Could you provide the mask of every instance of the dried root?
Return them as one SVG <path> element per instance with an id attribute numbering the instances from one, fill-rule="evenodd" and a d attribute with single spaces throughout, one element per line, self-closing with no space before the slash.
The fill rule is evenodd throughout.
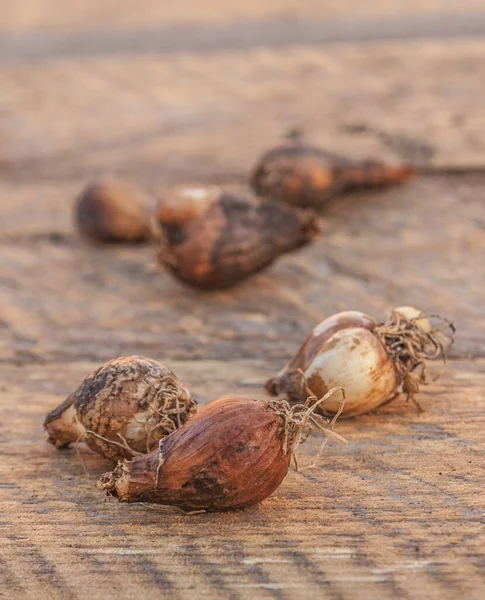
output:
<path id="1" fill-rule="evenodd" d="M 335 387 L 330 390 L 320 399 L 313 395 L 309 396 L 304 404 L 296 404 L 292 406 L 285 400 L 279 399 L 272 399 L 267 402 L 268 408 L 280 416 L 284 422 L 284 431 L 283 452 L 286 456 L 289 452 L 294 462 L 296 470 L 304 470 L 314 467 L 321 456 L 324 448 L 331 437 L 340 443 L 347 444 L 347 440 L 333 431 L 334 425 L 342 412 L 345 404 L 345 390 L 341 387 Z M 299 445 L 305 442 L 314 426 L 324 433 L 325 438 L 311 464 L 301 469 L 298 464 L 297 453 Z M 342 398 L 338 412 L 330 420 L 316 413 L 317 409 L 337 391 L 341 392 Z"/>
<path id="2" fill-rule="evenodd" d="M 402 390 L 421 412 L 421 407 L 414 397 L 419 391 L 421 385 L 426 385 L 429 381 L 427 370 L 426 361 L 442 357 L 445 366 L 446 364 L 446 350 L 454 342 L 455 326 L 452 322 L 438 315 L 429 315 L 420 314 L 411 318 L 405 315 L 400 310 L 396 310 L 391 312 L 387 322 L 376 327 L 375 334 L 385 347 L 395 367 Z M 440 324 L 433 328 L 429 319 L 439 320 Z M 434 379 L 438 378 L 440 372 Z"/>

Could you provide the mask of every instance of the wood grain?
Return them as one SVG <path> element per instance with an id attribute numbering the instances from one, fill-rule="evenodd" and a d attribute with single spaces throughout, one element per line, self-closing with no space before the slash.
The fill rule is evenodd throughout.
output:
<path id="1" fill-rule="evenodd" d="M 485 143 L 479 132 L 485 127 L 481 101 L 483 41 L 462 41 L 390 42 L 384 55 L 381 44 L 351 44 L 321 49 L 295 45 L 277 50 L 261 48 L 205 54 L 183 52 L 169 57 L 129 55 L 78 59 L 61 58 L 41 63 L 24 62 L 0 68 L 0 174 L 5 182 L 28 183 L 37 180 L 71 181 L 115 171 L 157 188 L 174 183 L 242 180 L 261 153 L 282 139 L 295 126 L 305 129 L 309 141 L 333 151 L 356 157 L 372 156 L 397 161 L 401 154 L 389 150 L 376 135 L 350 133 L 348 125 L 363 124 L 391 135 L 406 136 L 418 146 L 427 143 L 434 153 L 431 164 L 438 165 L 485 165 Z M 413 158 L 413 151 L 404 147 L 405 158 Z"/>
<path id="2" fill-rule="evenodd" d="M 482 599 L 485 582 L 484 419 L 485 355 L 485 277 L 484 273 L 485 175 L 422 177 L 399 189 L 335 199 L 324 213 L 324 236 L 310 247 L 283 258 L 271 268 L 230 291 L 205 294 L 191 290 L 158 271 L 151 248 L 94 247 L 82 241 L 72 227 L 72 200 L 86 181 L 104 172 L 123 174 L 155 196 L 166 184 L 216 180 L 239 184 L 257 155 L 299 122 L 310 131 L 312 140 L 345 154 L 393 157 L 379 139 L 343 130 L 346 122 L 361 121 L 432 143 L 435 163 L 481 161 L 485 153 L 481 134 L 483 83 L 477 74 L 483 60 L 483 42 L 443 43 L 435 41 L 318 49 L 259 50 L 198 56 L 68 59 L 0 67 L 0 133 L 0 597 L 19 599 L 189 598 L 298 600 L 313 597 L 341 600 L 385 598 Z M 374 414 L 338 422 L 337 431 L 348 439 L 347 447 L 330 444 L 316 469 L 290 473 L 276 493 L 255 509 L 225 514 L 184 514 L 168 507 L 120 504 L 97 491 L 95 481 L 112 464 L 80 446 L 85 468 L 74 450 L 59 452 L 46 443 L 41 420 L 95 367 L 114 356 L 137 353 L 165 360 L 203 404 L 227 393 L 263 396 L 262 383 L 290 358 L 315 322 L 337 310 L 360 309 L 380 318 L 395 305 L 411 304 L 455 319 L 459 334 L 445 374 L 422 392 L 423 415 L 400 398 Z M 308 464 L 320 441 L 315 435 L 302 450 L 301 461 Z"/>
<path id="3" fill-rule="evenodd" d="M 306 0 L 299 2 L 292 0 L 248 0 L 243 3 L 232 0 L 223 4 L 218 0 L 206 0 L 203 5 L 192 0 L 180 0 L 176 3 L 165 0 L 155 3 L 145 0 L 135 3 L 131 0 L 118 0 L 115 5 L 108 0 L 72 0 L 68 3 L 60 5 L 56 0 L 22 0 L 14 4 L 4 0 L 0 0 L 0 10 L 2 14 L 1 30 L 9 32 L 29 31 L 48 31 L 118 30 L 137 26 L 148 28 L 162 24 L 196 23 L 213 24 L 236 22 L 247 19 L 264 20 L 278 18 L 282 21 L 293 21 L 303 18 L 328 20 L 354 17 L 354 32 L 360 19 L 370 17 L 383 20 L 387 17 L 399 17 L 404 21 L 415 15 L 436 13 L 447 14 L 466 14 L 463 3 L 458 0 L 448 0 L 444 3 L 434 0 L 372 0 L 364 4 L 358 0 L 329 0 L 323 3 L 318 0 Z M 466 11 L 480 11 L 483 7 L 483 0 L 467 0 Z"/>

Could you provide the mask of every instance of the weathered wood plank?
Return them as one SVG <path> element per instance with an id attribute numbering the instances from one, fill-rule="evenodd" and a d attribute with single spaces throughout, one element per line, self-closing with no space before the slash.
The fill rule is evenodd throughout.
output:
<path id="1" fill-rule="evenodd" d="M 437 597 L 452 598 L 462 594 L 478 598 L 479 585 L 483 585 L 483 496 L 477 492 L 483 484 L 484 420 L 482 413 L 484 360 L 472 362 L 455 360 L 444 382 L 434 384 L 423 397 L 427 411 L 419 416 L 405 401 L 396 401 L 377 414 L 340 422 L 338 430 L 349 439 L 348 447 L 330 445 L 322 463 L 312 471 L 290 474 L 276 494 L 256 509 L 231 514 L 186 516 L 170 508 L 120 505 L 102 497 L 93 484 L 110 463 L 83 449 L 87 475 L 74 451 L 59 452 L 41 442 L 41 422 L 45 411 L 96 362 L 2 367 L 4 416 L 0 426 L 2 496 L 8 517 L 2 527 L 4 560 L 23 591 L 28 593 L 34 583 L 56 597 L 76 597 L 81 592 L 98 598 L 122 585 L 126 597 L 154 587 L 179 597 L 190 597 L 195 585 L 199 594 L 214 597 L 308 597 L 310 591 L 327 591 L 329 597 Z M 256 382 L 265 379 L 261 361 L 171 361 L 174 368 L 205 400 L 209 385 L 214 397 L 230 390 L 239 393 L 258 393 Z M 318 440 L 312 439 L 302 459 L 306 461 L 317 447 Z"/>
<path id="2" fill-rule="evenodd" d="M 54 0 L 24 0 L 13 5 L 6 0 L 1 0 L 2 30 L 17 32 L 21 31 L 84 30 L 116 30 L 136 26 L 150 28 L 157 24 L 202 23 L 210 24 L 242 21 L 250 19 L 258 20 L 279 18 L 284 22 L 302 18 L 327 20 L 346 18 L 354 20 L 354 31 L 359 25 L 358 20 L 368 18 L 384 20 L 389 17 L 406 17 L 408 21 L 410 16 L 433 14 L 439 9 L 441 14 L 464 15 L 463 3 L 458 0 L 449 0 L 443 5 L 437 5 L 435 0 L 410 0 L 394 2 L 387 0 L 376 0 L 363 4 L 357 0 L 330 0 L 324 4 L 317 0 L 307 0 L 302 3 L 296 3 L 292 0 L 249 0 L 243 3 L 229 2 L 222 7 L 220 0 L 208 0 L 202 5 L 192 0 L 182 0 L 176 3 L 165 2 L 153 3 L 148 0 L 141 0 L 136 4 L 129 0 L 119 0 L 114 11 L 112 3 L 106 2 L 71 0 L 68 5 L 60 5 Z M 466 5 L 467 11 L 480 11 L 483 7 L 481 0 L 469 0 Z"/>
<path id="3" fill-rule="evenodd" d="M 328 148 L 357 156 L 373 155 L 396 158 L 374 135 L 356 135 L 347 130 L 347 125 L 359 123 L 429 144 L 435 151 L 434 164 L 485 164 L 484 142 L 479 132 L 484 126 L 481 99 L 482 41 L 436 42 L 387 44 L 384 57 L 381 44 L 357 45 L 320 49 L 300 47 L 277 51 L 262 49 L 245 52 L 224 52 L 205 55 L 186 53 L 171 57 L 129 56 L 73 61 L 60 59 L 41 64 L 6 66 L 0 70 L 0 172 L 3 180 L 32 182 L 37 179 L 83 178 L 109 171 L 124 173 L 157 187 L 177 182 L 242 179 L 261 152 L 279 141 L 290 128 L 300 125 L 309 132 L 309 140 Z"/>

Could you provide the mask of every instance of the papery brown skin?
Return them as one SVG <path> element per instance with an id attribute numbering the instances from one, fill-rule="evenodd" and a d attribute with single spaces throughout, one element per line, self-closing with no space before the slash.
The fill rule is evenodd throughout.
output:
<path id="1" fill-rule="evenodd" d="M 384 187 L 405 182 L 414 175 L 415 170 L 410 165 L 388 165 L 379 161 L 369 160 L 356 161 L 309 146 L 295 144 L 275 148 L 264 154 L 254 169 L 251 176 L 251 186 L 258 196 L 278 200 L 294 206 L 319 208 L 338 193 L 361 189 Z"/>
<path id="2" fill-rule="evenodd" d="M 263 202 L 221 191 L 210 190 L 206 197 L 192 203 L 188 200 L 179 204 L 169 200 L 162 200 L 155 215 L 159 230 L 159 248 L 158 257 L 161 264 L 183 282 L 202 289 L 222 289 L 230 287 L 269 266 L 281 255 L 309 243 L 320 232 L 317 216 L 311 210 L 293 210 L 277 202 Z"/>
<path id="3" fill-rule="evenodd" d="M 140 243 L 148 240 L 151 235 L 150 213 L 145 209 L 141 196 L 132 186 L 122 181 L 113 179 L 109 179 L 89 185 L 76 200 L 75 218 L 78 229 L 86 238 L 99 243 Z"/>
<path id="4" fill-rule="evenodd" d="M 267 406 L 265 402 L 249 398 L 226 397 L 215 401 L 204 407 L 184 426 L 160 442 L 160 448 L 148 454 L 119 464 L 113 472 L 104 474 L 98 485 L 110 494 L 125 502 L 143 501 L 176 506 L 185 510 L 199 510 L 216 511 L 241 508 L 253 505 L 265 499 L 278 487 L 286 475 L 289 467 L 291 452 L 284 453 L 284 424 L 282 418 Z"/>
<path id="5" fill-rule="evenodd" d="M 118 358 L 108 362 L 86 377 L 80 385 L 62 404 L 47 415 L 44 426 L 49 435 L 48 441 L 58 448 L 64 448 L 81 438 L 93 450 L 113 460 L 133 457 L 134 453 L 146 453 L 157 447 L 160 439 L 184 424 L 195 411 L 196 405 L 189 392 L 177 379 L 172 371 L 159 362 L 143 357 L 131 356 Z M 177 416 L 168 412 L 176 408 L 176 403 L 185 409 Z M 119 445 L 127 443 L 132 451 Z"/>

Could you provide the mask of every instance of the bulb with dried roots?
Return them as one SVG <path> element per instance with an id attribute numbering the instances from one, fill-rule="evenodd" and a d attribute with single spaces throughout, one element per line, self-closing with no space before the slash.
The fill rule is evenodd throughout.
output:
<path id="1" fill-rule="evenodd" d="M 421 409 L 414 396 L 418 393 L 420 385 L 428 382 L 426 367 L 427 361 L 442 356 L 445 360 L 447 347 L 453 342 L 454 325 L 444 319 L 436 326 L 432 325 L 433 320 L 441 318 L 428 317 L 413 307 L 401 307 L 393 310 L 385 323 L 379 323 L 371 317 L 359 311 L 346 311 L 331 316 L 315 327 L 291 362 L 266 384 L 266 390 L 272 395 L 285 395 L 290 402 L 300 402 L 310 394 L 320 396 L 333 386 L 342 386 L 346 393 L 346 401 L 342 416 L 352 416 L 363 414 L 392 399 L 402 391 Z M 323 414 L 331 415 L 337 413 L 338 405 L 330 399 L 327 403 L 321 405 L 320 409 Z"/>
<path id="2" fill-rule="evenodd" d="M 65 448 L 81 439 L 93 450 L 113 460 L 118 460 L 149 452 L 155 448 L 160 440 L 182 426 L 196 410 L 196 404 L 189 392 L 168 367 L 152 359 L 136 356 L 113 359 L 85 378 L 78 388 L 60 405 L 46 416 L 44 426 L 49 436 L 47 440 L 58 448 Z"/>
<path id="3" fill-rule="evenodd" d="M 315 414 L 315 406 L 301 405 L 292 407 L 284 400 L 263 401 L 250 398 L 227 397 L 215 401 L 201 409 L 197 415 L 183 427 L 161 441 L 158 449 L 145 456 L 122 462 L 113 471 L 103 475 L 98 485 L 102 490 L 124 502 L 143 501 L 176 506 L 184 510 L 201 510 L 216 511 L 247 507 L 263 500 L 273 492 L 283 481 L 299 443 L 305 440 L 312 426 L 318 426 L 325 434 L 325 442 L 330 436 L 345 441 L 332 431 L 333 421 L 327 429 L 327 420 Z M 324 403 L 336 390 L 332 390 L 319 403 Z M 343 393 L 337 393 L 340 403 Z"/>

